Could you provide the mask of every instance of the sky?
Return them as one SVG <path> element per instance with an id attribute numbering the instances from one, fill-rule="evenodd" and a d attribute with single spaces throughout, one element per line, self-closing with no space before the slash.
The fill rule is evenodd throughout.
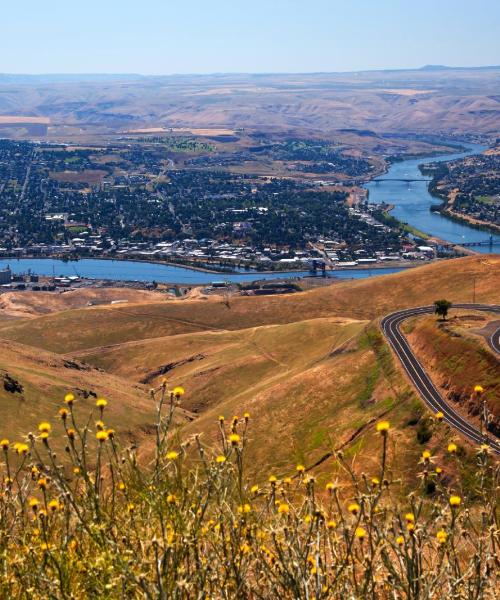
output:
<path id="1" fill-rule="evenodd" d="M 426 64 L 442 64 L 450 66 L 500 65 L 500 0 L 134 0 L 2 0 L 0 27 L 0 73 L 130 73 L 153 74 L 234 72 L 300 72 L 341 71 L 394 68 L 417 68 Z"/>

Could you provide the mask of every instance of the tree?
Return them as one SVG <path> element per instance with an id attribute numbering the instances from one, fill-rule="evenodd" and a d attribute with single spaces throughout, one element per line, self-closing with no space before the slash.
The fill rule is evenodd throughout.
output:
<path id="1" fill-rule="evenodd" d="M 446 317 L 450 308 L 451 308 L 452 304 L 451 302 L 445 299 L 439 299 L 441 300 L 437 300 L 434 302 L 435 310 L 435 314 L 441 316 L 443 320 L 446 320 Z"/>

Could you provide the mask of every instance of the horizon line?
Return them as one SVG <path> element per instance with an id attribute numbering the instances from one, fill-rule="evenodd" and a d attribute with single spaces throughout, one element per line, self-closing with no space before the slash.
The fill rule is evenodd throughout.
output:
<path id="1" fill-rule="evenodd" d="M 418 71 L 461 70 L 477 70 L 500 69 L 500 65 L 453 66 L 429 64 L 419 67 L 380 68 L 337 71 L 327 71 L 323 70 L 313 71 L 228 71 L 194 72 L 153 73 L 125 72 L 114 72 L 110 71 L 102 72 L 94 72 L 90 71 L 80 72 L 46 72 L 34 73 L 12 72 L 0 71 L 0 77 L 28 77 L 32 78 L 45 77 L 127 77 L 150 78 L 189 76 L 210 76 L 243 75 L 263 76 L 268 75 L 325 75 L 371 73 L 384 72 Z"/>

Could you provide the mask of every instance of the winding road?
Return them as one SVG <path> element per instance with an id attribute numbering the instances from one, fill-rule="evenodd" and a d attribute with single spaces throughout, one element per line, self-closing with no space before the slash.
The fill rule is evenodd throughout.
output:
<path id="1" fill-rule="evenodd" d="M 488 443 L 494 452 L 500 455 L 500 443 L 496 440 L 481 434 L 480 430 L 473 426 L 458 413 L 445 401 L 420 363 L 413 352 L 406 338 L 400 330 L 400 326 L 406 319 L 420 315 L 434 313 L 435 306 L 424 306 L 399 311 L 389 314 L 381 320 L 381 328 L 390 345 L 398 357 L 411 380 L 424 400 L 434 412 L 443 412 L 444 420 L 470 440 L 477 444 Z M 500 313 L 500 305 L 470 304 L 454 304 L 452 308 L 475 310 L 496 313 Z M 488 338 L 488 343 L 493 350 L 500 354 L 500 327 Z"/>

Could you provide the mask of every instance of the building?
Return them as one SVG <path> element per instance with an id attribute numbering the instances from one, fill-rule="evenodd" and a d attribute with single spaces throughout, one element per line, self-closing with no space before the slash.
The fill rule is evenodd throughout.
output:
<path id="1" fill-rule="evenodd" d="M 9 267 L 6 268 L 0 271 L 0 285 L 2 285 L 11 283 L 12 279 L 12 273 Z"/>

